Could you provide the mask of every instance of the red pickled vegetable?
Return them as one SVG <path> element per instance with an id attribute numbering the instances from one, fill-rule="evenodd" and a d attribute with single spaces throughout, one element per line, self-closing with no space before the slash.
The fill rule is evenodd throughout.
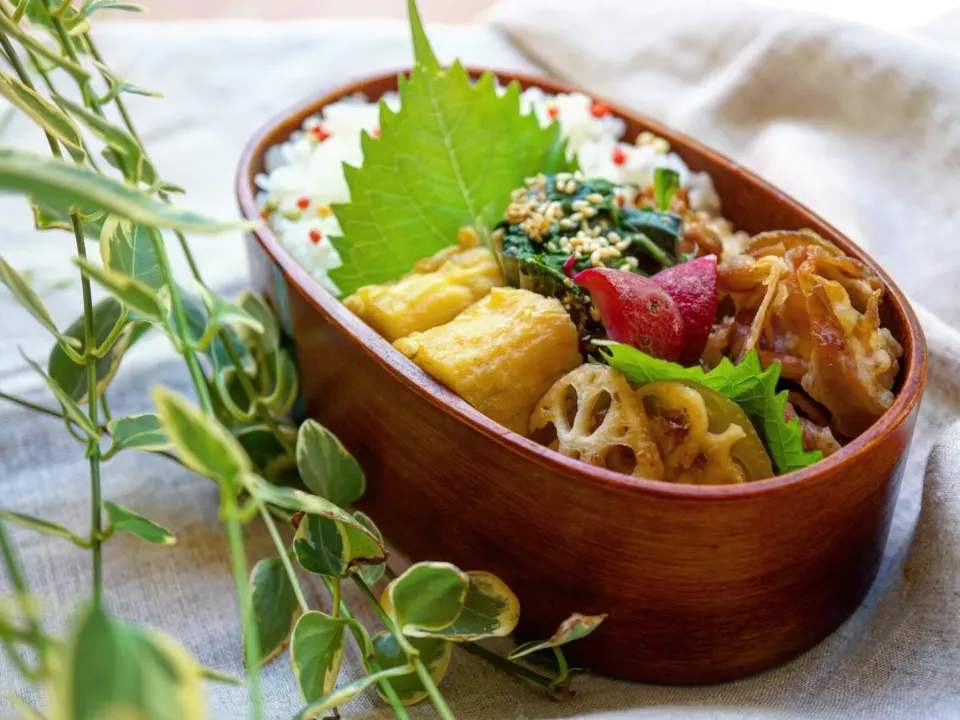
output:
<path id="1" fill-rule="evenodd" d="M 706 255 L 695 260 L 677 265 L 653 275 L 650 279 L 664 289 L 673 300 L 682 318 L 683 330 L 682 350 L 679 355 L 679 362 L 687 367 L 696 364 L 702 354 L 714 322 L 717 308 L 717 258 L 712 255 Z"/>
<path id="2" fill-rule="evenodd" d="M 571 254 L 569 258 L 565 261 L 562 267 L 563 273 L 568 277 L 574 277 L 573 272 L 576 260 L 576 254 Z"/>
<path id="3" fill-rule="evenodd" d="M 683 343 L 683 322 L 678 308 L 667 292 L 651 279 L 626 271 L 604 268 L 590 268 L 579 273 L 573 278 L 576 283 L 589 291 L 592 302 L 599 312 L 601 321 L 610 339 L 628 344 L 652 356 L 672 361 L 678 359 Z"/>

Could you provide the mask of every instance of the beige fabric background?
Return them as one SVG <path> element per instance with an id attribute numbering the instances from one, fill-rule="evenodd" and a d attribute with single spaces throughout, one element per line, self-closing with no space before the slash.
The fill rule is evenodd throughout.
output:
<path id="1" fill-rule="evenodd" d="M 939 45 L 800 15 L 733 4 L 676 0 L 667 6 L 644 3 L 508 0 L 489 17 L 505 35 L 487 29 L 431 28 L 441 56 L 501 67 L 544 69 L 687 130 L 779 184 L 864 244 L 920 306 L 931 350 L 930 384 L 881 576 L 860 612 L 820 646 L 782 668 L 745 681 L 707 688 L 666 688 L 583 677 L 576 699 L 561 705 L 544 700 L 535 689 L 459 652 L 443 689 L 460 719 L 569 717 L 609 711 L 611 717 L 688 719 L 723 718 L 960 718 L 960 428 L 957 424 L 960 308 L 954 289 L 960 264 L 955 203 L 960 166 L 960 63 L 943 41 L 956 36 L 935 27 Z M 189 189 L 190 205 L 223 215 L 233 214 L 232 168 L 246 137 L 269 116 L 298 100 L 357 76 L 409 62 L 408 43 L 402 23 L 337 23 L 115 26 L 100 33 L 104 50 L 121 75 L 167 93 L 165 102 L 137 101 L 134 114 L 162 172 Z M 106 556 L 107 601 L 116 612 L 163 628 L 182 638 L 201 661 L 229 672 L 241 672 L 236 606 L 212 487 L 158 459 L 126 454 L 109 465 L 104 494 L 168 525 L 180 539 L 174 548 L 153 548 L 122 537 L 110 542 Z M 57 424 L 2 405 L 0 415 L 4 506 L 51 517 L 78 530 L 87 527 L 87 479 L 80 453 Z M 87 557 L 54 540 L 19 531 L 15 534 L 35 589 L 55 605 L 69 603 L 87 592 Z M 0 253 L 18 268 L 34 268 L 41 283 L 69 275 L 70 238 L 34 235 L 22 204 L 5 198 L 0 203 Z M 159 341 L 139 346 L 118 379 L 111 399 L 116 412 L 146 409 L 145 386 L 157 381 L 184 388 L 184 374 Z M 0 354 L 0 388 L 43 396 L 15 353 L 17 343 L 38 359 L 50 344 L 5 295 L 0 298 L 6 341 Z M 235 293 L 245 284 L 245 261 L 238 237 L 196 238 L 205 270 L 218 289 Z M 287 663 L 281 657 L 265 673 L 265 694 L 270 718 L 289 718 L 300 706 Z M 231 719 L 247 716 L 245 693 L 237 688 L 208 686 L 211 716 Z M 44 294 L 58 322 L 77 314 L 77 285 Z M 343 709 L 346 718 L 386 717 L 376 700 L 366 696 Z M 25 120 L 17 118 L 2 140 L 41 145 Z M 266 552 L 268 539 L 254 526 L 248 534 L 251 556 Z M 7 666 L 0 665 L 0 685 L 26 694 Z"/>

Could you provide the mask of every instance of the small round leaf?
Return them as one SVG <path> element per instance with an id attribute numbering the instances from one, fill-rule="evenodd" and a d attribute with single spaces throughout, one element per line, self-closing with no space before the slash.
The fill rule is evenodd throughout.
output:
<path id="1" fill-rule="evenodd" d="M 206 716 L 200 668 L 183 647 L 169 636 L 110 618 L 102 610 L 94 608 L 85 612 L 75 626 L 71 638 L 59 651 L 61 655 L 53 665 L 51 717 L 69 717 L 75 720 L 94 720 L 109 716 L 122 707 L 127 716 L 167 720 L 199 720 Z"/>
<path id="2" fill-rule="evenodd" d="M 344 618 L 334 617 L 321 612 L 311 611 L 302 615 L 297 622 L 291 637 L 290 654 L 293 673 L 304 700 L 308 703 L 315 702 L 334 690 L 340 670 L 344 649 L 344 631 L 347 623 Z"/>
<path id="3" fill-rule="evenodd" d="M 469 576 L 452 564 L 437 562 L 416 563 L 389 584 L 382 594 L 381 603 L 384 609 L 396 623 L 404 635 L 416 636 L 417 631 L 439 631 L 451 625 L 461 613 L 469 584 Z"/>
<path id="4" fill-rule="evenodd" d="M 593 616 L 586 616 L 575 612 L 570 617 L 563 621 L 551 638 L 541 641 L 532 641 L 519 645 L 508 655 L 508 659 L 516 659 L 538 651 L 561 646 L 586 636 L 593 632 L 608 615 L 604 614 Z"/>
<path id="5" fill-rule="evenodd" d="M 262 656 L 261 664 L 268 662 L 281 652 L 293 627 L 293 622 L 299 609 L 295 593 L 282 561 L 278 556 L 261 560 L 254 566 L 250 579 L 250 590 L 252 597 L 253 614 L 256 620 Z"/>
<path id="6" fill-rule="evenodd" d="M 412 638 L 407 641 L 420 653 L 419 657 L 426 667 L 435 684 L 440 684 L 448 668 L 452 655 L 453 645 L 448 641 L 432 638 Z M 407 655 L 392 635 L 385 631 L 381 631 L 374 638 L 374 659 L 379 667 L 384 669 L 402 666 L 408 662 Z M 429 696 L 418 675 L 412 674 L 389 680 L 404 706 L 409 706 L 417 703 Z M 381 689 L 377 692 L 386 699 Z"/>
<path id="7" fill-rule="evenodd" d="M 412 630 L 407 634 L 426 637 L 442 637 L 455 642 L 470 642 L 483 638 L 506 636 L 513 632 L 519 620 L 520 608 L 519 600 L 506 584 L 495 575 L 482 571 L 468 571 L 469 584 L 463 608 L 456 620 L 450 626 L 438 631 Z"/>
<path id="8" fill-rule="evenodd" d="M 173 545 L 176 541 L 175 536 L 168 530 L 162 526 L 128 509 L 108 501 L 103 504 L 111 524 L 115 532 L 126 532 L 136 535 L 147 542 L 159 545 Z"/>
<path id="9" fill-rule="evenodd" d="M 153 392 L 162 428 L 177 450 L 184 463 L 196 472 L 217 481 L 232 484 L 242 475 L 251 469 L 248 457 L 241 446 L 220 423 L 204 414 L 182 396 L 162 387 L 156 387 Z"/>
<path id="10" fill-rule="evenodd" d="M 362 496 L 365 489 L 365 481 L 363 472 L 356 460 L 343 446 L 335 435 L 315 421 L 308 419 L 299 429 L 296 450 L 298 466 L 305 485 L 315 494 L 328 500 L 341 507 L 345 507 L 355 502 Z"/>

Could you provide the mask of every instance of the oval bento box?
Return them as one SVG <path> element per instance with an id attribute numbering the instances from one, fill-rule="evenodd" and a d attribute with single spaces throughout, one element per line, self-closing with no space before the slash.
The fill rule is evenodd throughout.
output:
<path id="1" fill-rule="evenodd" d="M 612 103 L 605 103 L 627 123 L 627 139 L 646 129 L 666 138 L 691 169 L 708 171 L 722 200 L 723 214 L 745 232 L 809 227 L 877 271 L 889 290 L 882 309 L 883 318 L 905 350 L 894 404 L 871 428 L 827 459 L 800 471 L 740 486 L 700 487 L 637 479 L 569 459 L 492 422 L 414 365 L 311 278 L 264 225 L 249 235 L 247 241 L 253 284 L 272 302 L 295 345 L 306 412 L 336 433 L 365 468 L 369 487 L 359 506 L 373 517 L 391 542 L 411 560 L 448 560 L 467 570 L 480 569 L 496 572 L 518 594 L 522 609 L 519 631 L 534 637 L 546 637 L 572 612 L 609 615 L 596 633 L 567 647 L 572 663 L 607 675 L 657 683 L 700 684 L 740 678 L 783 663 L 822 640 L 856 609 L 875 577 L 887 536 L 925 379 L 926 351 L 918 320 L 900 290 L 871 258 L 816 215 L 741 167 L 695 141 Z M 396 88 L 396 73 L 353 84 L 287 112 L 258 132 L 242 156 L 237 178 L 238 201 L 245 217 L 259 219 L 252 178 L 263 169 L 266 149 L 285 140 L 324 105 L 360 91 L 372 99 Z M 556 93 L 573 89 L 548 79 L 497 71 L 498 78 Z"/>

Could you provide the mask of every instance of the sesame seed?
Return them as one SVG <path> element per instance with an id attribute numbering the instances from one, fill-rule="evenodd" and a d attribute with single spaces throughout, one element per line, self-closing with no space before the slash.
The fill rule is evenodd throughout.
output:
<path id="1" fill-rule="evenodd" d="M 585 217 L 595 217 L 598 213 L 597 209 L 592 207 L 585 207 L 582 212 Z"/>
<path id="2" fill-rule="evenodd" d="M 632 238 L 627 238 L 619 242 L 615 243 L 615 247 L 620 251 L 623 251 L 629 248 L 632 243 Z"/>
<path id="3" fill-rule="evenodd" d="M 611 232 L 606 235 L 609 242 L 613 243 L 617 243 L 621 241 L 621 238 L 619 234 L 615 232 Z"/>
<path id="4" fill-rule="evenodd" d="M 556 178 L 557 184 L 565 183 L 573 177 L 570 173 L 557 173 Z"/>
<path id="5" fill-rule="evenodd" d="M 581 211 L 589 207 L 589 203 L 584 200 L 576 200 L 571 203 L 571 208 L 575 211 Z"/>
<path id="6" fill-rule="evenodd" d="M 595 205 L 599 205 L 603 203 L 603 196 L 598 193 L 592 193 L 587 195 L 585 199 L 590 203 Z"/>
<path id="7" fill-rule="evenodd" d="M 559 226 L 561 229 L 568 230 L 573 228 L 575 224 L 573 221 L 567 218 L 564 218 L 559 221 Z"/>
<path id="8" fill-rule="evenodd" d="M 563 191 L 567 194 L 573 194 L 576 190 L 577 185 L 574 180 L 568 180 Z"/>
<path id="9" fill-rule="evenodd" d="M 629 263 L 625 263 L 621 265 L 620 265 L 618 269 L 622 271 L 630 271 L 631 267 Z"/>
<path id="10" fill-rule="evenodd" d="M 570 222 L 575 224 L 583 221 L 583 216 L 580 212 L 576 212 L 571 214 L 568 218 Z"/>
<path id="11" fill-rule="evenodd" d="M 573 284 L 570 278 L 566 278 L 562 281 L 564 285 L 569 288 L 573 286 Z"/>
<path id="12" fill-rule="evenodd" d="M 625 261 L 633 268 L 637 268 L 639 265 L 639 259 L 633 256 L 628 256 Z"/>

